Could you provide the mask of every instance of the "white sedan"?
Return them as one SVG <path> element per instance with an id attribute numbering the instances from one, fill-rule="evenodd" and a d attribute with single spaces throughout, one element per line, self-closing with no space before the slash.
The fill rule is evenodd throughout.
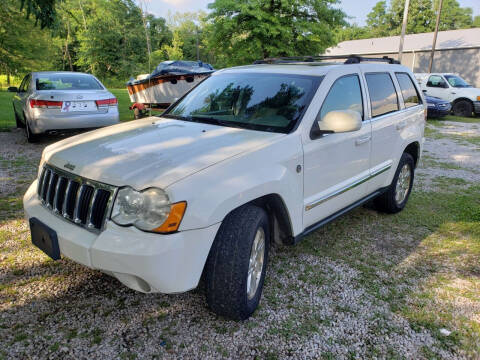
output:
<path id="1" fill-rule="evenodd" d="M 26 75 L 19 88 L 12 88 L 16 93 L 13 99 L 13 106 L 17 127 L 25 128 L 26 135 L 29 142 L 36 142 L 42 134 L 97 128 L 119 123 L 118 103 L 116 97 L 106 89 L 100 81 L 91 74 L 72 72 L 34 72 Z"/>

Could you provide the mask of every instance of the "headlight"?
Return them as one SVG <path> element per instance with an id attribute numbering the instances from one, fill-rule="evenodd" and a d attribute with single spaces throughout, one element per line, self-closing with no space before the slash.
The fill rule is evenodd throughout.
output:
<path id="1" fill-rule="evenodd" d="M 428 108 L 434 108 L 437 106 L 433 103 L 427 103 Z"/>
<path id="2" fill-rule="evenodd" d="M 124 226 L 134 226 L 141 230 L 165 233 L 176 231 L 179 226 L 186 208 L 186 202 L 182 202 L 171 204 L 167 194 L 163 190 L 156 188 L 151 188 L 141 191 L 137 191 L 129 187 L 123 187 L 118 191 L 113 208 L 111 218 L 116 224 Z"/>

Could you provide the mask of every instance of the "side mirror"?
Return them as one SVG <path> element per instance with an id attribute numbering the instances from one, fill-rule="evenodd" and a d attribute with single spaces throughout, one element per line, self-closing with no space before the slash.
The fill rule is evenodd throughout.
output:
<path id="1" fill-rule="evenodd" d="M 8 87 L 7 91 L 10 92 L 16 92 L 14 93 L 18 92 L 18 88 L 16 87 L 15 87 L 11 86 L 13 87 Z"/>
<path id="2" fill-rule="evenodd" d="M 443 88 L 448 88 L 449 87 L 447 83 L 443 82 L 441 84 L 442 89 Z"/>
<path id="3" fill-rule="evenodd" d="M 347 110 L 341 111 L 331 111 L 326 114 L 318 123 L 318 130 L 319 134 L 352 132 L 360 129 L 362 125 L 362 120 L 360 115 L 357 111 Z"/>

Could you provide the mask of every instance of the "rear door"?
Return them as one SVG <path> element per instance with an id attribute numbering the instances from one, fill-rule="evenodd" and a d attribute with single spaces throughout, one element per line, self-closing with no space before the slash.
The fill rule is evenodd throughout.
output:
<path id="1" fill-rule="evenodd" d="M 365 180 L 369 175 L 369 161 L 371 145 L 371 129 L 370 122 L 364 122 L 360 130 L 350 132 L 324 135 L 319 137 L 305 136 L 303 141 L 304 155 L 304 229 L 312 225 L 359 200 L 367 194 L 368 188 Z M 313 126 L 330 111 L 339 110 L 353 110 L 358 112 L 364 120 L 365 98 L 365 90 L 356 66 L 348 65 L 328 76 L 322 81 L 321 89 L 325 89 L 326 96 L 317 100 L 322 104 Z"/>
<path id="2" fill-rule="evenodd" d="M 400 128 L 406 124 L 405 118 L 405 114 L 400 111 L 400 100 L 393 79 L 394 74 L 388 71 L 382 72 L 368 72 L 364 74 L 368 90 L 370 106 L 369 122 L 372 127 L 372 151 L 370 159 L 371 163 L 371 178 L 369 182 L 369 190 L 372 192 L 384 186 L 388 181 L 390 173 L 390 169 L 397 165 L 395 159 L 397 155 L 397 150 L 400 145 L 400 138 L 399 134 Z"/>
<path id="3" fill-rule="evenodd" d="M 22 81 L 18 91 L 13 98 L 13 103 L 14 109 L 17 115 L 20 119 L 23 119 L 23 115 L 24 111 L 25 103 L 27 100 L 29 93 L 31 78 L 32 78 L 31 74 L 27 74 Z"/>

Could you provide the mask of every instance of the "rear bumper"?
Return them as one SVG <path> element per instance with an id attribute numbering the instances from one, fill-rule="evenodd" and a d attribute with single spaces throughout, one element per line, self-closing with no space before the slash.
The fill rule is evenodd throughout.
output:
<path id="1" fill-rule="evenodd" d="M 29 121 L 29 123 L 32 133 L 37 134 L 55 130 L 85 129 L 88 128 L 97 128 L 112 125 L 119 123 L 119 114 L 117 108 L 110 108 L 107 113 L 89 114 L 77 114 L 71 113 L 67 115 L 33 115 Z"/>
<path id="2" fill-rule="evenodd" d="M 138 291 L 147 292 L 177 293 L 187 291 L 197 286 L 212 243 L 218 230 L 220 223 L 205 228 L 164 235 L 143 232 L 134 228 L 118 226 L 108 221 L 105 230 L 98 234 L 91 232 L 58 217 L 42 205 L 36 193 L 37 180 L 30 187 L 24 197 L 24 204 L 25 214 L 27 219 L 34 217 L 56 231 L 59 243 L 60 251 L 62 255 L 88 267 L 100 270 L 115 277 L 126 286 Z"/>

